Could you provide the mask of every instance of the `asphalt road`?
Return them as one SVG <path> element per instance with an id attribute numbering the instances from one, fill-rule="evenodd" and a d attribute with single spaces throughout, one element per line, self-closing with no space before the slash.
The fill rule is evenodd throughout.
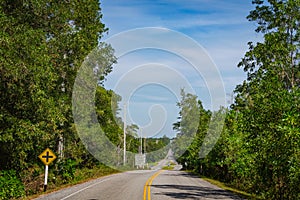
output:
<path id="1" fill-rule="evenodd" d="M 236 196 L 213 185 L 197 177 L 182 171 L 178 171 L 174 170 L 170 171 L 158 170 L 138 170 L 136 171 L 132 171 L 111 175 L 88 182 L 45 195 L 39 197 L 38 200 L 44 200 L 48 199 L 55 200 L 128 200 L 158 200 L 181 199 L 229 199 L 241 199 Z"/>

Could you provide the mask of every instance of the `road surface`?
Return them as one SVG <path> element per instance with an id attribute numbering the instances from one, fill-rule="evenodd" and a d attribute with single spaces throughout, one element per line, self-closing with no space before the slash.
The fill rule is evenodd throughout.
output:
<path id="1" fill-rule="evenodd" d="M 132 171 L 111 175 L 88 182 L 45 195 L 40 196 L 37 200 L 114 200 L 159 200 L 182 199 L 221 199 L 225 200 L 234 199 L 242 199 L 211 184 L 197 177 L 185 172 L 176 170 L 169 171 L 165 170 L 138 170 L 136 171 Z"/>

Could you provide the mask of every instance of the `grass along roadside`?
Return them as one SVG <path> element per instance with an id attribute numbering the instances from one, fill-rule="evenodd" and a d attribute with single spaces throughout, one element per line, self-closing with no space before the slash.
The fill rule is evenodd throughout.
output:
<path id="1" fill-rule="evenodd" d="M 101 167 L 96 167 L 96 166 L 90 169 L 88 168 L 79 169 L 81 170 L 76 170 L 75 177 L 72 181 L 71 179 L 68 183 L 60 183 L 56 184 L 52 182 L 48 182 L 48 188 L 46 192 L 42 192 L 42 191 L 36 194 L 31 195 L 21 198 L 24 200 L 33 199 L 45 194 L 47 194 L 67 188 L 72 186 L 90 181 L 99 178 L 107 176 L 112 174 L 119 173 L 121 172 L 114 169 L 106 167 L 104 169 L 101 165 Z"/>
<path id="2" fill-rule="evenodd" d="M 172 165 L 168 166 L 166 166 L 162 167 L 162 170 L 173 170 L 174 168 L 174 166 Z"/>
<path id="3" fill-rule="evenodd" d="M 206 177 L 200 176 L 200 178 L 206 181 L 223 189 L 231 192 L 245 199 L 258 200 L 262 199 L 253 194 L 250 194 L 246 192 L 239 190 L 229 186 L 226 184 L 216 180 Z"/>
<path id="4" fill-rule="evenodd" d="M 173 170 L 175 165 L 176 165 L 174 162 L 170 161 L 170 163 L 169 161 L 167 165 L 162 167 L 163 170 Z"/>

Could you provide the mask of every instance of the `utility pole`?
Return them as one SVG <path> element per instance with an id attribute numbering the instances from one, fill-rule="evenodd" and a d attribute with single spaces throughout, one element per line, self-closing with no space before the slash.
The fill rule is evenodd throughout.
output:
<path id="1" fill-rule="evenodd" d="M 123 130 L 124 128 L 123 132 L 124 130 L 123 134 L 124 138 L 124 144 L 123 159 L 123 164 L 125 167 L 126 163 L 126 104 L 124 104 L 124 125 Z"/>
<path id="2" fill-rule="evenodd" d="M 144 138 L 144 154 L 146 154 L 146 135 Z"/>
<path id="3" fill-rule="evenodd" d="M 140 142 L 140 146 L 141 154 L 143 154 L 143 150 L 142 141 L 142 128 L 141 130 Z"/>

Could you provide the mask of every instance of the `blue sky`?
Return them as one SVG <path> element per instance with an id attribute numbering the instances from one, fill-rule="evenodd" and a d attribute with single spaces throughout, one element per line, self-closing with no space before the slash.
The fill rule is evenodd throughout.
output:
<path id="1" fill-rule="evenodd" d="M 197 42 L 204 48 L 219 70 L 221 75 L 226 93 L 232 93 L 236 85 L 245 80 L 246 76 L 242 69 L 237 68 L 237 65 L 245 53 L 248 47 L 247 42 L 261 40 L 260 35 L 255 33 L 255 23 L 247 21 L 246 17 L 250 11 L 254 8 L 250 0 L 141 0 L 102 0 L 101 5 L 103 17 L 103 21 L 109 29 L 109 34 L 104 36 L 103 41 L 119 33 L 133 29 L 147 27 L 161 27 L 176 31 L 186 35 Z M 169 88 L 153 84 L 138 87 L 131 95 L 128 104 L 127 123 L 135 123 L 144 129 L 148 137 L 159 136 L 166 134 L 170 136 L 175 135 L 172 131 L 172 124 L 176 121 L 178 110 L 176 103 L 179 99 Z M 108 88 L 117 90 L 117 83 L 127 74 L 137 66 L 152 63 L 159 63 L 171 67 L 176 65 L 175 69 L 182 75 L 187 77 L 195 93 L 203 103 L 205 108 L 210 109 L 211 103 L 207 89 L 205 89 L 205 80 L 193 76 L 193 73 L 183 66 L 188 65 L 178 58 L 171 57 L 164 52 L 153 51 L 149 50 L 141 50 L 141 51 L 128 54 L 120 59 L 113 72 L 108 76 L 105 85 Z M 151 130 L 151 124 L 157 124 Z M 124 101 L 119 105 L 123 108 Z M 158 121 L 164 121 L 163 125 Z M 122 93 L 122 89 L 118 92 Z M 144 75 L 149 76 L 149 73 Z"/>

